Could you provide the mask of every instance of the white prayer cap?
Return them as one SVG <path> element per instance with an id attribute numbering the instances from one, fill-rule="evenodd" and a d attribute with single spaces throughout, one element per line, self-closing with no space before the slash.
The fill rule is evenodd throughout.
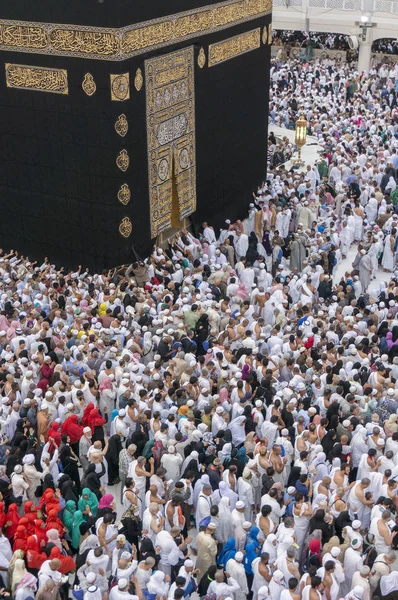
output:
<path id="1" fill-rule="evenodd" d="M 336 557 L 341 553 L 341 549 L 337 546 L 334 547 L 333 546 L 330 552 L 333 557 Z"/>
<path id="2" fill-rule="evenodd" d="M 128 580 L 124 578 L 121 578 L 118 582 L 118 589 L 122 590 L 126 588 L 128 584 Z"/>
<path id="3" fill-rule="evenodd" d="M 361 525 L 361 521 L 357 520 L 354 520 L 352 523 L 352 528 L 356 530 L 356 529 L 360 529 Z"/>
<path id="4" fill-rule="evenodd" d="M 26 454 L 22 461 L 24 464 L 28 464 L 29 465 L 34 463 L 35 459 L 35 455 L 31 454 L 28 454 L 27 456 Z"/>
<path id="5" fill-rule="evenodd" d="M 269 590 L 267 586 L 263 586 L 258 590 L 257 595 L 257 600 L 265 600 L 268 598 L 269 594 Z"/>
<path id="6" fill-rule="evenodd" d="M 236 552 L 235 556 L 235 560 L 238 562 L 242 562 L 244 557 L 244 556 L 242 552 L 238 551 L 239 552 Z"/>
<path id="7" fill-rule="evenodd" d="M 96 578 L 96 574 L 93 572 L 91 571 L 87 573 L 86 578 L 87 582 L 90 583 L 94 583 L 94 582 Z"/>
<path id="8" fill-rule="evenodd" d="M 245 507 L 245 503 L 243 501 L 239 501 L 235 503 L 237 504 L 235 505 L 237 509 L 244 509 Z"/>

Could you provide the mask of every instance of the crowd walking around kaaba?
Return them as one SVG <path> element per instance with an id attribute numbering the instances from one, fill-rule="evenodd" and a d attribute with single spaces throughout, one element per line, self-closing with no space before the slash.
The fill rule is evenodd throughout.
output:
<path id="1" fill-rule="evenodd" d="M 397 188 L 398 148 L 397 68 L 383 66 L 365 75 L 329 60 L 306 63 L 293 60 L 271 64 L 270 119 L 267 176 L 253 196 L 246 217 L 216 230 L 209 221 L 196 235 L 185 229 L 144 261 L 96 275 L 81 268 L 69 273 L 45 259 L 42 265 L 5 248 L 0 253 L 0 598 L 51 600 L 190 600 L 362 600 L 398 598 L 398 572 L 396 568 L 398 467 L 398 367 Z M 273 127 L 290 127 L 301 114 L 323 150 L 316 164 L 301 167 L 285 160 L 295 150 L 274 135 Z"/>

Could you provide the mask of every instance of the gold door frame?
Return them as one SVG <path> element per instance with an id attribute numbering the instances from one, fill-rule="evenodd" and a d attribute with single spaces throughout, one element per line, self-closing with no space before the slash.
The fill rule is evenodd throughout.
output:
<path id="1" fill-rule="evenodd" d="M 180 222 L 196 210 L 196 165 L 195 142 L 195 98 L 194 75 L 194 50 L 192 46 L 184 49 L 145 61 L 148 162 L 151 237 L 155 238 L 158 234 L 172 227 L 173 217 L 173 171 L 178 199 L 179 217 Z"/>

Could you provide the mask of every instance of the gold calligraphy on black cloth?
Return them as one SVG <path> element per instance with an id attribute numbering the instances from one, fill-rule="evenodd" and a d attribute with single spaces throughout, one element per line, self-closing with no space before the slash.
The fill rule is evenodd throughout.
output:
<path id="1" fill-rule="evenodd" d="M 152 50 L 225 29 L 270 14 L 272 7 L 272 0 L 227 0 L 222 2 L 118 29 L 45 23 L 38 23 L 19 21 L 0 20 L 0 50 L 14 50 L 55 55 L 118 61 Z"/>
<path id="2" fill-rule="evenodd" d="M 260 28 L 230 38 L 209 46 L 209 67 L 212 67 L 232 58 L 236 57 L 260 47 Z"/>
<path id="3" fill-rule="evenodd" d="M 149 185 L 151 234 L 152 238 L 172 226 L 172 210 L 173 180 L 175 184 L 178 201 L 178 218 L 182 220 L 196 210 L 196 166 L 195 143 L 195 100 L 194 77 L 194 48 L 190 47 L 183 50 L 145 61 L 145 65 Z"/>
<path id="4" fill-rule="evenodd" d="M 66 95 L 68 94 L 68 78 L 66 70 L 24 65 L 5 63 L 6 83 L 7 87 L 28 90 L 56 93 Z"/>

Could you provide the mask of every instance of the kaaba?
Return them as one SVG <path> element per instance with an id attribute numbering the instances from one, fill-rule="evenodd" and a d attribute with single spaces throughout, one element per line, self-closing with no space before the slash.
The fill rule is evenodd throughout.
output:
<path id="1" fill-rule="evenodd" d="M 272 0 L 230 0 L 208 4 L 201 0 L 149 0 L 3 0 L 0 4 L 0 203 L 0 245 L 37 261 L 46 256 L 58 266 L 73 268 L 80 264 L 95 271 L 133 262 L 135 255 L 146 256 L 160 237 L 188 222 L 197 230 L 203 220 L 220 227 L 224 220 L 244 217 L 254 188 L 264 179 L 266 162 Z"/>

